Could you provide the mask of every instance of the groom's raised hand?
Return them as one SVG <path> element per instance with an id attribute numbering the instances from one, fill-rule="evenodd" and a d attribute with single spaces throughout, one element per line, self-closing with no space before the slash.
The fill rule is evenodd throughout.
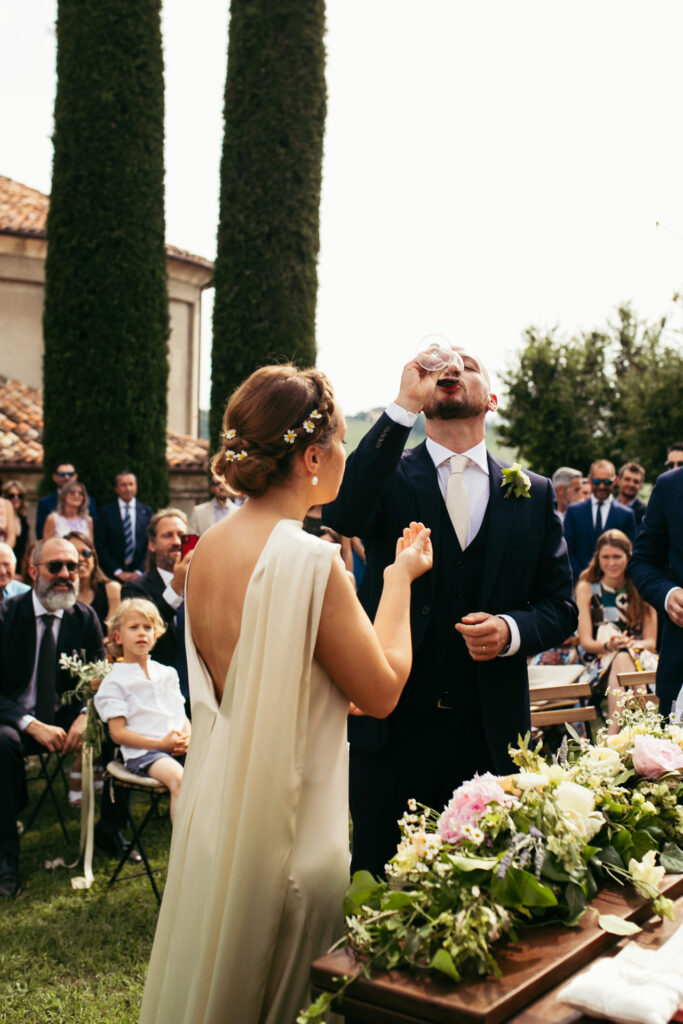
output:
<path id="1" fill-rule="evenodd" d="M 427 399 L 434 391 L 439 372 L 432 372 L 425 370 L 414 358 L 403 369 L 398 396 L 394 402 L 408 412 L 419 413 L 422 409 Z"/>
<path id="2" fill-rule="evenodd" d="M 460 623 L 456 623 L 455 628 L 463 637 L 467 646 L 470 656 L 476 661 L 486 661 L 495 659 L 508 647 L 511 638 L 509 624 L 499 616 L 479 612 L 469 614 L 463 617 Z"/>

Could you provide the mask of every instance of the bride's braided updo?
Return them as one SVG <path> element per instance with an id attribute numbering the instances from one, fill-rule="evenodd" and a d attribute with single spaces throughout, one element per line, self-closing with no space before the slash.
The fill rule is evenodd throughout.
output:
<path id="1" fill-rule="evenodd" d="M 294 365 L 271 365 L 257 370 L 238 387 L 230 398 L 224 415 L 220 446 L 211 463 L 212 472 L 225 480 L 230 487 L 250 497 L 259 497 L 270 485 L 283 481 L 291 471 L 294 456 L 314 443 L 325 449 L 329 445 L 337 425 L 331 384 L 323 373 L 315 369 L 299 370 Z"/>

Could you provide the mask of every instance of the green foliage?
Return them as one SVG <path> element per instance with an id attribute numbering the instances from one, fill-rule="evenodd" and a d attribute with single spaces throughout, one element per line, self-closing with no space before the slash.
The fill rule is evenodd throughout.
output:
<path id="1" fill-rule="evenodd" d="M 617 321 L 604 330 L 586 333 L 567 339 L 558 338 L 556 329 L 544 334 L 533 326 L 524 331 L 524 346 L 516 363 L 503 376 L 506 395 L 502 413 L 501 440 L 516 445 L 520 456 L 535 470 L 550 476 L 560 465 L 570 465 L 587 472 L 592 460 L 605 456 L 619 466 L 630 459 L 642 463 L 651 479 L 663 470 L 666 443 L 683 433 L 683 405 L 673 398 L 683 391 L 683 357 L 678 348 L 664 339 L 665 319 L 654 324 L 640 323 L 628 305 L 617 309 Z"/>
<path id="2" fill-rule="evenodd" d="M 58 43 L 52 193 L 47 227 L 48 243 L 44 324 L 44 491 L 52 490 L 52 464 L 64 458 L 73 461 L 91 493 L 100 501 L 111 498 L 114 473 L 125 466 L 139 474 L 140 498 L 158 507 L 168 499 L 168 476 L 165 453 L 168 318 L 164 237 L 163 142 L 163 69 L 160 28 L 160 0 L 59 0 L 57 26 Z"/>
<path id="3" fill-rule="evenodd" d="M 232 0 L 225 101 L 225 130 L 221 169 L 221 191 L 215 283 L 210 440 L 215 448 L 227 399 L 236 386 L 259 365 L 290 360 L 304 367 L 315 363 L 315 320 L 322 150 L 326 103 L 324 71 L 324 0 L 284 0 L 276 5 L 266 0 Z"/>

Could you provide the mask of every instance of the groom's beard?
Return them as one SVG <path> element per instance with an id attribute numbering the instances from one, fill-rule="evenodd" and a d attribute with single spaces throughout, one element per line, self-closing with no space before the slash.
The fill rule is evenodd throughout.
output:
<path id="1" fill-rule="evenodd" d="M 462 393 L 454 395 L 446 393 L 440 396 L 438 386 L 424 407 L 424 414 L 427 419 L 439 419 L 443 420 L 471 418 L 487 411 L 488 407 L 489 396 L 475 396 Z"/>

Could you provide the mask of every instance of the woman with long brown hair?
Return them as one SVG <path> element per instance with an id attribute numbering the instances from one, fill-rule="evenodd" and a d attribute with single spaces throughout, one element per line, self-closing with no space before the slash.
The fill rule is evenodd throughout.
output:
<path id="1" fill-rule="evenodd" d="M 602 534 L 598 539 L 592 560 L 580 576 L 575 591 L 579 613 L 578 632 L 580 645 L 596 666 L 598 679 L 607 684 L 609 732 L 618 732 L 618 724 L 614 718 L 619 692 L 618 674 L 635 671 L 635 662 L 640 650 L 655 652 L 657 636 L 657 618 L 655 610 L 642 599 L 630 577 L 628 567 L 632 549 L 631 541 L 621 530 L 611 529 Z"/>

